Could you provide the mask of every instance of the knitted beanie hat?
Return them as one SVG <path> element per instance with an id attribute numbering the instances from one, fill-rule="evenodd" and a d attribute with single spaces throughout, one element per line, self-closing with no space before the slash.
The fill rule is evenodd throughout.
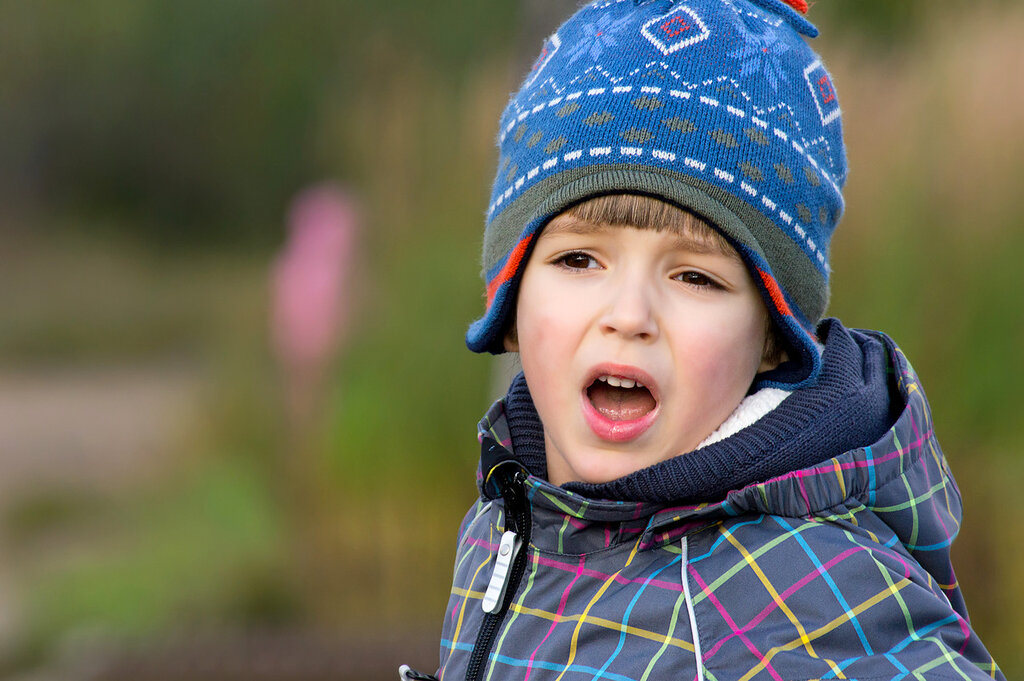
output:
<path id="1" fill-rule="evenodd" d="M 578 10 L 546 42 L 529 75 L 502 115 L 499 134 L 500 159 L 487 216 L 483 255 L 487 295 L 487 313 L 471 325 L 466 340 L 470 350 L 500 354 L 514 307 L 519 281 L 538 233 L 550 219 L 577 202 L 609 193 L 636 193 L 659 198 L 700 215 L 714 225 L 738 251 L 762 294 L 772 319 L 788 343 L 789 361 L 759 378 L 759 385 L 795 388 L 814 382 L 821 363 L 814 330 L 829 301 L 829 239 L 843 211 L 842 189 L 847 171 L 838 100 L 828 72 L 802 36 L 815 37 L 818 31 L 797 10 L 806 10 L 805 0 L 597 0 Z"/>

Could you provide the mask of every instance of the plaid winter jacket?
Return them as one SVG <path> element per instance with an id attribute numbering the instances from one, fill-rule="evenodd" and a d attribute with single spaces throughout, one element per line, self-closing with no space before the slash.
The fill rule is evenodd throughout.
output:
<path id="1" fill-rule="evenodd" d="M 460 530 L 452 592 L 444 620 L 439 675 L 442 680 L 489 679 L 648 681 L 669 679 L 721 681 L 839 679 L 973 679 L 1004 678 L 971 628 L 948 551 L 961 521 L 960 496 L 934 435 L 929 408 L 913 371 L 903 355 L 889 342 L 892 367 L 904 408 L 893 426 L 875 444 L 846 452 L 823 463 L 733 491 L 721 502 L 673 507 L 586 499 L 527 474 L 508 450 L 511 441 L 502 402 L 496 403 L 479 425 L 483 454 L 479 499 Z"/>

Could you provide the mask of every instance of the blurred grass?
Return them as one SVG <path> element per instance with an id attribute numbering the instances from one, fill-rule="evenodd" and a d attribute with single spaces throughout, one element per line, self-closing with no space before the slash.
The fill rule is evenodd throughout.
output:
<path id="1" fill-rule="evenodd" d="M 481 218 L 490 179 L 479 169 L 490 164 L 493 121 L 505 95 L 491 85 L 506 69 L 496 61 L 466 82 L 456 83 L 429 71 L 340 103 L 359 125 L 324 131 L 325 143 L 341 147 L 366 166 L 359 182 L 368 217 L 362 246 L 367 263 L 356 277 L 357 316 L 337 370 L 320 430 L 313 434 L 307 451 L 288 450 L 276 374 L 266 343 L 268 258 L 250 253 L 162 253 L 117 235 L 118 230 L 61 229 L 59 241 L 18 230 L 17 265 L 1 275 L 10 314 L 0 322 L 0 357 L 20 365 L 124 362 L 169 355 L 190 358 L 208 374 L 203 417 L 181 439 L 177 473 L 141 493 L 100 500 L 57 490 L 26 499 L 7 516 L 6 534 L 18 537 L 26 553 L 45 536 L 97 538 L 97 546 L 82 556 L 59 555 L 42 571 L 29 559 L 20 574 L 28 619 L 18 643 L 16 661 L 40 661 L 67 637 L 94 630 L 116 638 L 143 639 L 199 623 L 241 627 L 284 624 L 383 628 L 394 625 L 436 628 L 445 601 L 456 528 L 474 495 L 475 423 L 486 401 L 488 361 L 465 351 L 461 335 L 481 306 L 478 266 Z M 294 455 L 323 458 L 321 499 L 295 512 L 281 483 L 281 458 Z M 311 573 L 293 565 L 299 554 L 320 567 Z M 236 504 L 224 510 L 209 506 L 220 495 Z M 453 112 L 450 103 L 462 101 L 468 108 Z"/>
<path id="2" fill-rule="evenodd" d="M 906 349 L 931 396 L 939 431 L 955 463 L 957 449 L 982 446 L 1006 449 L 1008 443 L 1020 444 L 1019 403 L 1009 378 L 1024 376 L 1024 303 L 1017 261 L 1024 250 L 1024 199 L 1017 187 L 1024 175 L 1024 93 L 1005 89 L 1003 81 L 989 66 L 1024 67 L 1024 52 L 1013 38 L 1024 24 L 1020 9 L 1010 15 L 980 12 L 958 24 L 954 41 L 946 28 L 936 24 L 919 48 L 900 58 L 873 63 L 841 61 L 836 77 L 845 90 L 844 101 L 851 172 L 847 189 L 848 213 L 834 240 L 834 296 L 831 311 L 850 323 L 885 329 Z M 986 105 L 999 99 L 998 108 Z"/>
<path id="3" fill-rule="evenodd" d="M 991 6 L 963 14 L 935 13 L 914 44 L 869 60 L 862 44 L 849 45 L 828 58 L 842 98 L 851 171 L 846 191 L 847 213 L 833 241 L 833 298 L 830 311 L 849 325 L 883 329 L 906 351 L 928 392 L 937 433 L 964 495 L 965 519 L 953 555 L 975 628 L 1009 678 L 1024 676 L 1024 586 L 1019 577 L 1024 551 L 1024 531 L 1014 522 L 1017 493 L 1024 481 L 1024 435 L 1021 431 L 1019 384 L 1024 377 L 1024 288 L 1019 261 L 1024 252 L 1024 196 L 1018 188 L 1024 176 L 1024 90 L 1007 86 L 1004 75 L 1024 68 L 1024 51 L 1018 38 L 1024 30 L 1024 14 L 1019 7 L 998 9 Z"/>
<path id="4" fill-rule="evenodd" d="M 266 614 L 247 612 L 255 601 L 247 589 L 260 577 L 277 573 L 281 566 L 281 527 L 265 484 L 256 478 L 245 460 L 215 460 L 157 492 L 119 499 L 115 508 L 98 508 L 75 519 L 79 546 L 72 550 L 73 555 L 58 562 L 42 561 L 30 566 L 34 572 L 27 598 L 29 636 L 43 640 L 87 622 L 107 633 L 120 637 L 144 637 L 208 619 L 242 623 L 248 618 Z"/>
<path id="5" fill-rule="evenodd" d="M 291 170 L 264 174 L 236 158 L 240 173 L 207 190 L 243 200 L 270 178 L 281 185 L 254 213 L 237 216 L 193 205 L 194 230 L 212 220 L 227 220 L 226 236 L 260 231 L 258 243 L 275 241 L 285 188 L 310 169 L 345 177 L 365 202 L 364 263 L 356 278 L 358 306 L 317 427 L 301 450 L 290 448 L 281 413 L 279 382 L 266 342 L 266 247 L 162 249 L 174 224 L 161 226 L 157 240 L 132 232 L 132 210 L 101 221 L 94 212 L 39 214 L 16 229 L 0 279 L 0 357 L 7 365 L 100 364 L 185 355 L 206 373 L 202 415 L 181 437 L 167 476 L 107 499 L 59 488 L 22 500 L 3 521 L 19 571 L 25 620 L 14 657 L 24 662 L 44 660 L 68 637 L 87 629 L 143 639 L 197 625 L 252 626 L 271 624 L 438 628 L 449 582 L 456 528 L 474 495 L 475 423 L 486 407 L 490 361 L 464 350 L 462 332 L 483 308 L 478 262 L 497 117 L 515 83 L 503 44 L 434 45 L 403 52 L 395 47 L 415 32 L 414 17 L 396 9 L 379 24 L 365 7 L 347 18 L 367 33 L 344 53 L 369 71 L 324 68 L 312 116 L 288 121 L 283 143 L 299 145 Z M 1005 74 L 1024 72 L 1024 12 L 1003 4 L 964 15 L 936 9 L 906 42 L 881 52 L 826 26 L 817 45 L 834 73 L 844 108 L 851 168 L 846 216 L 833 241 L 833 313 L 849 325 L 884 329 L 900 343 L 921 375 L 934 409 L 937 430 L 965 495 L 966 523 L 955 549 L 959 574 L 976 627 L 1010 679 L 1024 676 L 1024 587 L 1018 575 L 1024 555 L 1024 534 L 1013 521 L 1024 471 L 1019 389 L 1024 374 L 1024 316 L 1019 261 L 1024 253 L 1024 90 L 1008 86 Z M 282 465 L 297 455 L 315 461 L 315 497 L 296 504 L 281 484 Z M 294 30 L 343 18 L 329 12 L 290 19 L 261 5 L 245 31 L 269 31 L 274 21 L 295 21 Z M 185 138 L 181 160 L 203 148 L 186 130 L 199 120 L 187 116 L 172 129 Z M 153 19 L 141 11 L 123 17 L 122 42 Z M 191 68 L 184 56 L 165 67 L 182 70 L 184 95 Z M 268 55 L 251 78 L 282 68 Z M 220 113 L 231 122 L 245 119 L 234 102 Z M 324 57 L 313 48 L 296 56 L 299 65 Z M 229 30 L 225 18 L 213 11 L 203 20 Z M 281 90 L 283 108 L 305 106 Z M 250 133 L 271 122 L 243 121 Z M 230 175 L 235 165 L 226 161 L 215 173 Z M 290 55 L 295 41 L 277 47 Z"/>
<path id="6" fill-rule="evenodd" d="M 265 256 L 210 254 L 168 255 L 122 237 L 96 237 L 104 229 L 84 220 L 55 238 L 45 236 L 52 225 L 19 224 L 19 232 L 4 238 L 6 260 L 0 293 L 0 358 L 24 366 L 70 362 L 126 362 L 163 356 L 200 358 L 227 341 L 220 334 L 234 335 L 241 324 L 250 329 L 264 320 L 264 287 L 258 279 L 264 277 Z"/>

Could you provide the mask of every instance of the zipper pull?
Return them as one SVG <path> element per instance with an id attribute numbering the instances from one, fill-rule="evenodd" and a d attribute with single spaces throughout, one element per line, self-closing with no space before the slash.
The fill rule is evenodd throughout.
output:
<path id="1" fill-rule="evenodd" d="M 482 608 L 485 613 L 495 613 L 499 611 L 505 596 L 509 581 L 509 568 L 522 547 L 522 541 L 514 531 L 506 531 L 502 536 L 498 549 L 494 567 L 488 587 L 481 603 Z"/>
<path id="2" fill-rule="evenodd" d="M 407 665 L 404 664 L 399 667 L 400 681 L 439 681 L 435 676 L 421 673 L 411 668 Z"/>

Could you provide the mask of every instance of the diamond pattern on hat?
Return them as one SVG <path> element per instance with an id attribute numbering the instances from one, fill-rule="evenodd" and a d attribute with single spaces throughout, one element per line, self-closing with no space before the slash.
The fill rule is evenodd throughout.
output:
<path id="1" fill-rule="evenodd" d="M 606 110 L 600 113 L 595 112 L 584 119 L 583 123 L 591 127 L 603 125 L 615 119 L 615 115 Z"/>
<path id="2" fill-rule="evenodd" d="M 527 87 L 531 85 L 541 73 L 557 52 L 561 45 L 561 40 L 557 32 L 549 37 L 545 43 L 531 71 L 524 84 Z"/>
<path id="3" fill-rule="evenodd" d="M 637 109 L 654 111 L 664 106 L 661 100 L 656 98 L 645 95 L 632 100 L 632 105 Z"/>
<path id="4" fill-rule="evenodd" d="M 838 119 L 841 113 L 836 94 L 831 78 L 820 60 L 815 60 L 803 71 L 805 80 L 809 88 L 821 119 L 822 125 L 826 126 Z"/>
<path id="5" fill-rule="evenodd" d="M 711 34 L 710 30 L 693 9 L 684 5 L 665 15 L 652 19 L 643 25 L 641 32 L 646 38 L 666 56 L 707 39 Z"/>
<path id="6" fill-rule="evenodd" d="M 646 128 L 639 128 L 634 127 L 621 132 L 620 135 L 623 139 L 635 144 L 639 143 L 641 144 L 654 139 L 654 135 Z"/>
<path id="7" fill-rule="evenodd" d="M 742 172 L 751 180 L 759 182 L 764 180 L 764 175 L 761 169 L 748 161 L 744 161 L 739 164 L 739 166 Z"/>
<path id="8" fill-rule="evenodd" d="M 789 167 L 780 162 L 775 164 L 774 167 L 779 178 L 788 185 L 794 184 L 795 180 Z"/>
<path id="9" fill-rule="evenodd" d="M 559 109 L 555 114 L 560 118 L 564 118 L 576 112 L 580 108 L 580 104 L 574 101 L 566 104 Z"/>
<path id="10" fill-rule="evenodd" d="M 667 118 L 662 121 L 664 125 L 670 128 L 672 130 L 684 134 L 691 132 L 697 129 L 695 125 L 690 120 L 677 117 Z"/>

